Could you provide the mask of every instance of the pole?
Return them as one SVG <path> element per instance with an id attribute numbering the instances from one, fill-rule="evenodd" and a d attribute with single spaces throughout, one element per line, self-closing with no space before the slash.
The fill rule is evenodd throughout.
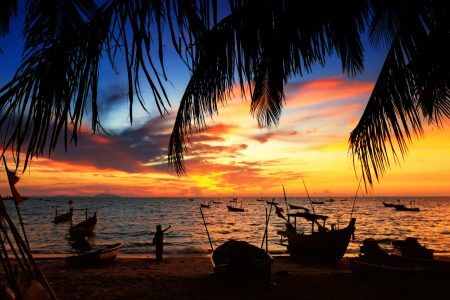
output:
<path id="1" fill-rule="evenodd" d="M 261 247 L 259 248 L 263 249 L 264 243 L 266 239 L 267 235 L 266 232 L 267 234 L 268 226 L 269 222 L 272 209 L 272 206 L 275 204 L 271 204 L 271 205 L 268 216 L 267 215 L 266 222 L 266 227 L 264 233 L 263 239 L 261 245 Z M 267 212 L 267 208 L 266 206 L 266 210 Z M 274 200 L 271 201 L 274 202 Z"/>
<path id="2" fill-rule="evenodd" d="M 356 198 L 357 198 L 361 183 L 363 177 L 361 177 L 359 181 L 358 188 L 357 188 L 353 203 L 351 213 L 350 218 L 352 218 L 355 206 Z"/>
<path id="3" fill-rule="evenodd" d="M 283 190 L 284 196 L 286 207 L 287 214 L 289 214 L 289 206 L 288 206 L 286 194 L 284 185 L 281 186 L 283 186 Z"/>
<path id="4" fill-rule="evenodd" d="M 265 237 L 266 245 L 266 253 L 268 253 L 268 226 L 266 226 L 265 234 L 266 238 Z M 267 206 L 266 209 L 266 216 L 267 220 L 266 221 L 268 225 L 269 222 L 269 216 L 267 214 Z"/>
<path id="5" fill-rule="evenodd" d="M 42 284 L 49 294 L 50 298 L 53 300 L 57 300 L 56 296 L 42 272 L 39 266 L 34 259 L 29 249 L 23 240 L 16 228 L 14 224 L 7 213 L 6 212 L 5 217 L 5 218 L 16 242 L 18 247 L 22 247 L 23 250 L 26 255 L 30 261 L 30 262 L 34 269 L 36 274 L 40 280 L 41 284 Z"/>
<path id="6" fill-rule="evenodd" d="M 22 217 L 14 195 L 13 188 L 9 181 L 8 170 L 9 172 L 4 154 L 2 156 L 7 174 L 8 181 L 13 198 L 16 210 L 22 230 L 27 247 L 30 249 L 30 248 L 27 236 L 24 225 Z"/>
<path id="7" fill-rule="evenodd" d="M 212 252 L 213 253 L 214 253 L 214 249 L 212 243 L 209 233 L 206 223 L 203 213 L 202 209 L 200 206 L 200 210 L 203 221 L 206 231 L 207 235 L 210 245 Z"/>
<path id="8" fill-rule="evenodd" d="M 306 193 L 307 193 L 308 199 L 310 203 L 313 213 L 314 214 L 315 214 L 314 207 L 312 202 L 310 198 L 309 192 L 308 192 L 303 176 L 302 179 Z"/>

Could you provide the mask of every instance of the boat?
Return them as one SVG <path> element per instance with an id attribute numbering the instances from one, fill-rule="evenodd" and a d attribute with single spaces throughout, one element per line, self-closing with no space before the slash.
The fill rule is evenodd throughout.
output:
<path id="1" fill-rule="evenodd" d="M 230 200 L 230 202 L 237 202 L 237 198 L 232 198 L 234 199 Z"/>
<path id="2" fill-rule="evenodd" d="M 389 254 L 379 247 L 378 243 L 372 239 L 365 239 L 361 248 L 359 258 L 353 258 L 349 260 L 352 271 L 356 276 L 367 278 L 373 280 L 378 280 L 396 284 L 400 282 L 409 284 L 407 285 L 413 288 L 416 284 L 421 285 L 425 283 L 430 283 L 434 285 L 442 283 L 447 283 L 450 278 L 450 261 L 437 260 L 431 259 L 417 259 L 405 258 L 393 254 Z"/>
<path id="3" fill-rule="evenodd" d="M 219 201 L 212 201 L 212 203 L 216 204 L 220 204 L 223 202 Z"/>
<path id="4" fill-rule="evenodd" d="M 120 243 L 104 246 L 99 249 L 95 251 L 90 252 L 86 252 L 76 255 L 70 256 L 65 258 L 67 264 L 72 267 L 88 267 L 108 264 L 113 263 L 120 251 L 122 244 Z"/>
<path id="5" fill-rule="evenodd" d="M 417 238 L 413 237 L 408 237 L 404 240 L 395 240 L 391 242 L 394 248 L 394 253 L 404 258 L 417 259 L 433 259 L 434 250 L 428 248 L 422 245 L 418 242 Z"/>
<path id="6" fill-rule="evenodd" d="M 266 201 L 267 205 L 277 205 L 280 203 L 276 202 L 275 202 L 274 198 L 272 201 Z"/>
<path id="7" fill-rule="evenodd" d="M 399 207 L 404 206 L 404 205 L 400 203 L 400 198 L 399 200 L 398 198 L 397 203 L 387 203 L 383 201 L 382 204 L 383 202 L 384 207 L 390 207 L 395 208 L 397 206 Z"/>
<path id="8" fill-rule="evenodd" d="M 266 200 L 261 198 L 257 198 L 256 201 L 261 202 L 267 201 Z"/>
<path id="9" fill-rule="evenodd" d="M 212 202 L 207 203 L 209 204 L 202 204 L 204 203 L 200 204 L 201 209 L 202 208 L 210 208 L 210 203 Z"/>
<path id="10" fill-rule="evenodd" d="M 68 212 L 63 214 L 59 214 L 59 216 L 56 209 L 55 214 L 55 216 L 53 222 L 55 225 L 60 223 L 67 222 L 72 220 L 73 213 L 73 209 L 74 208 L 70 207 Z"/>
<path id="11" fill-rule="evenodd" d="M 288 204 L 289 208 L 292 209 L 299 209 L 303 210 L 307 212 L 310 212 L 310 209 L 306 208 L 305 207 L 291 204 Z"/>
<path id="12" fill-rule="evenodd" d="M 324 201 L 311 201 L 313 205 L 314 204 L 324 204 Z"/>
<path id="13" fill-rule="evenodd" d="M 231 205 L 227 205 L 228 211 L 233 212 L 244 212 L 245 210 L 244 208 L 240 207 L 236 207 Z"/>
<path id="14" fill-rule="evenodd" d="M 417 207 L 414 206 L 416 205 L 412 202 L 411 201 L 410 207 L 408 207 L 404 205 L 396 205 L 394 206 L 397 212 L 398 211 L 407 211 L 414 212 L 418 212 L 421 210 Z"/>
<path id="15" fill-rule="evenodd" d="M 331 198 L 326 201 L 331 203 L 336 201 L 332 198 Z"/>
<path id="16" fill-rule="evenodd" d="M 194 199 L 192 198 L 187 199 L 190 201 L 194 201 Z"/>
<path id="17" fill-rule="evenodd" d="M 95 211 L 94 215 L 79 223 L 69 228 L 69 236 L 70 240 L 74 240 L 83 239 L 86 237 L 89 237 L 93 235 L 97 221 L 97 216 Z"/>
<path id="18" fill-rule="evenodd" d="M 355 230 L 356 218 L 351 218 L 348 226 L 342 229 L 335 229 L 333 225 L 330 230 L 324 225 L 328 217 L 323 215 L 313 214 L 309 212 L 287 213 L 288 218 L 286 225 L 286 230 L 277 232 L 281 235 L 281 245 L 286 246 L 290 256 L 301 261 L 325 263 L 334 263 L 339 261 L 344 256 L 351 238 Z M 297 232 L 297 217 L 311 222 L 311 234 L 305 234 Z M 287 244 L 283 243 L 283 238 L 287 238 Z M 290 220 L 294 218 L 293 224 Z M 322 224 L 318 223 L 322 220 Z"/>
<path id="19" fill-rule="evenodd" d="M 273 258 L 267 252 L 260 248 L 244 241 L 230 240 L 215 249 L 211 256 L 211 260 L 214 272 L 219 277 L 233 282 L 233 284 L 242 285 L 246 286 L 250 284 L 263 285 L 268 285 L 271 281 L 271 266 L 273 262 Z"/>

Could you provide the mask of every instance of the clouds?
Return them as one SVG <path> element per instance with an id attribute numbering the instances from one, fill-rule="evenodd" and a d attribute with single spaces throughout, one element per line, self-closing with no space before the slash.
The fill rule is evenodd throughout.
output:
<path id="1" fill-rule="evenodd" d="M 81 174 L 82 179 L 73 179 L 71 185 L 80 192 L 87 194 L 95 189 L 99 192 L 112 191 L 116 193 L 123 191 L 130 195 L 163 195 L 167 196 L 194 195 L 226 195 L 238 191 L 244 194 L 259 194 L 261 190 L 279 193 L 281 184 L 285 184 L 293 192 L 300 190 L 295 183 L 302 176 L 322 176 L 330 172 L 330 168 L 347 164 L 345 146 L 350 124 L 357 118 L 372 87 L 370 83 L 349 81 L 339 78 L 328 78 L 288 85 L 286 107 L 278 127 L 271 130 L 261 129 L 249 113 L 249 102 L 238 98 L 232 99 L 213 120 L 208 121 L 205 131 L 191 137 L 185 162 L 189 176 L 179 178 L 167 165 L 167 147 L 174 120 L 174 113 L 164 118 L 147 116 L 144 122 L 133 126 L 122 126 L 120 130 L 113 130 L 110 135 L 90 135 L 87 130 L 82 136 L 77 148 L 70 148 L 67 154 L 59 147 L 52 157 L 37 164 L 38 172 L 43 180 L 60 182 L 53 189 L 60 194 L 69 183 L 64 183 L 64 178 L 71 178 L 75 174 Z M 102 106 L 113 110 L 125 95 L 119 87 L 112 87 Z M 59 179 L 45 175 L 49 171 L 61 174 Z M 51 187 L 43 188 L 43 192 L 53 193 Z M 351 165 L 348 173 L 352 175 Z"/>

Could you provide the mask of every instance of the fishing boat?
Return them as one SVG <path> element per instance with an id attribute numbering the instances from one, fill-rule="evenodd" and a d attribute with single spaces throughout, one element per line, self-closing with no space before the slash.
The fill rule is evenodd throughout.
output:
<path id="1" fill-rule="evenodd" d="M 397 212 L 398 211 L 405 211 L 414 212 L 418 212 L 421 210 L 417 207 L 415 207 L 415 203 L 413 202 L 411 202 L 410 205 L 410 207 L 408 207 L 404 205 L 396 205 L 394 206 Z"/>
<path id="2" fill-rule="evenodd" d="M 305 212 L 310 212 L 310 209 L 309 209 L 305 207 L 292 204 L 288 204 L 289 208 L 294 210 L 297 209 L 307 211 Z"/>
<path id="3" fill-rule="evenodd" d="M 405 283 L 412 287 L 416 284 L 420 285 L 426 282 L 434 284 L 446 283 L 450 278 L 450 261 L 437 260 L 431 259 L 418 259 L 404 258 L 400 256 L 389 254 L 379 247 L 378 243 L 372 239 L 366 239 L 360 249 L 361 252 L 358 258 L 349 259 L 352 271 L 355 275 L 373 280 L 379 280 L 396 284 L 400 282 Z"/>
<path id="4" fill-rule="evenodd" d="M 261 198 L 257 198 L 256 201 L 261 202 L 267 201 L 266 200 Z"/>
<path id="5" fill-rule="evenodd" d="M 211 201 L 207 204 L 203 204 L 205 203 L 200 204 L 200 207 L 203 208 L 210 208 L 210 205 Z"/>
<path id="6" fill-rule="evenodd" d="M 288 218 L 286 225 L 286 230 L 277 232 L 281 235 L 281 245 L 286 246 L 290 256 L 302 261 L 328 263 L 338 262 L 344 256 L 351 238 L 355 230 L 355 226 L 356 218 L 351 218 L 348 226 L 342 229 L 336 229 L 333 225 L 331 229 L 326 227 L 325 223 L 328 218 L 327 216 L 306 212 L 287 213 Z M 297 232 L 297 218 L 304 219 L 311 223 L 311 234 L 306 234 Z M 287 238 L 287 244 L 283 243 L 283 238 Z M 294 221 L 290 222 L 293 217 Z"/>
<path id="7" fill-rule="evenodd" d="M 393 203 L 390 203 L 382 202 L 385 208 L 386 207 L 396 207 L 394 206 L 398 204 Z"/>
<path id="8" fill-rule="evenodd" d="M 211 259 L 212 264 L 215 274 L 221 278 L 229 280 L 236 284 L 247 286 L 249 284 L 266 285 L 270 283 L 271 279 L 271 266 L 273 262 L 273 258 L 266 251 L 244 241 L 230 240 L 215 249 L 212 254 Z"/>
<path id="9" fill-rule="evenodd" d="M 95 251 L 89 252 L 85 252 L 78 255 L 70 256 L 65 259 L 67 264 L 72 267 L 88 267 L 108 264 L 113 263 L 120 251 L 122 244 L 120 243 L 104 246 L 99 249 Z"/>
<path id="10" fill-rule="evenodd" d="M 324 204 L 324 201 L 311 201 L 312 204 L 318 204 L 316 205 L 323 204 Z"/>
<path id="11" fill-rule="evenodd" d="M 394 254 L 398 255 L 404 258 L 417 259 L 433 259 L 434 250 L 428 248 L 422 245 L 418 242 L 417 238 L 413 237 L 408 237 L 404 240 L 395 240 L 391 242 L 394 248 Z"/>
<path id="12" fill-rule="evenodd" d="M 55 225 L 60 223 L 67 222 L 72 220 L 73 213 L 73 209 L 74 208 L 70 207 L 68 212 L 63 214 L 58 214 L 57 210 L 55 210 L 55 216 L 53 222 Z"/>
<path id="13" fill-rule="evenodd" d="M 245 210 L 244 208 L 240 207 L 236 207 L 231 205 L 227 205 L 228 211 L 233 212 L 244 212 Z"/>
<path id="14" fill-rule="evenodd" d="M 97 221 L 97 216 L 95 211 L 94 215 L 79 223 L 69 228 L 69 236 L 70 240 L 74 240 L 83 239 L 83 238 L 92 236 L 94 232 Z M 86 216 L 87 218 L 87 213 Z"/>
<path id="15" fill-rule="evenodd" d="M 277 205 L 280 203 L 276 202 L 275 202 L 274 198 L 272 201 L 266 201 L 267 205 Z"/>
<path id="16" fill-rule="evenodd" d="M 332 198 L 329 199 L 325 201 L 328 202 L 332 203 L 336 201 Z"/>

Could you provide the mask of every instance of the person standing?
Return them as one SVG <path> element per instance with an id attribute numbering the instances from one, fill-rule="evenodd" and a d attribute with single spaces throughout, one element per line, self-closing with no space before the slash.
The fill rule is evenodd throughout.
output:
<path id="1" fill-rule="evenodd" d="M 161 225 L 157 225 L 156 227 L 156 231 L 155 235 L 153 239 L 153 245 L 155 245 L 155 247 L 156 261 L 159 262 L 163 260 L 163 250 L 164 232 L 167 231 L 170 227 L 171 229 L 171 225 L 170 225 L 165 229 L 163 231 Z"/>

